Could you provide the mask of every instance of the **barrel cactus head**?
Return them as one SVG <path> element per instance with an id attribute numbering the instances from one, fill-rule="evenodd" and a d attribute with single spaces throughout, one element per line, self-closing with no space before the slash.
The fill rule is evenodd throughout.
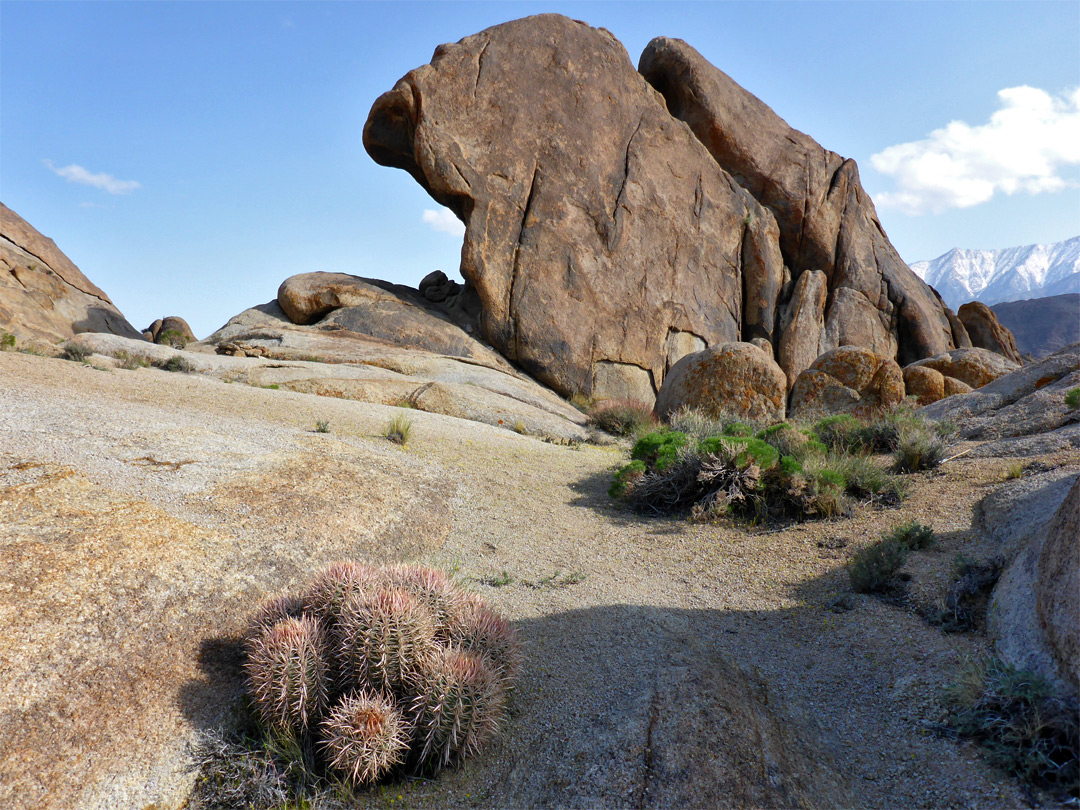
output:
<path id="1" fill-rule="evenodd" d="M 402 714 L 390 700 L 367 691 L 345 695 L 320 725 L 322 736 L 320 745 L 329 766 L 354 784 L 358 785 L 374 782 L 403 760 L 408 751 L 411 729 Z"/>
<path id="2" fill-rule="evenodd" d="M 317 620 L 310 616 L 283 619 L 265 630 L 251 646 L 246 667 L 249 690 L 254 699 L 260 718 L 267 727 L 293 736 L 305 734 L 323 714 L 328 700 L 327 653 L 325 639 Z"/>

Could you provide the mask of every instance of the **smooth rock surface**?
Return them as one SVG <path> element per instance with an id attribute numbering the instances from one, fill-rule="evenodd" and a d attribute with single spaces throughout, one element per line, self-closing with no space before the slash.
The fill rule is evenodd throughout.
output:
<path id="1" fill-rule="evenodd" d="M 663 95 L 672 114 L 686 122 L 720 165 L 776 216 L 784 262 L 796 280 L 806 271 L 820 271 L 827 275 L 830 303 L 824 315 L 828 349 L 846 345 L 857 345 L 905 364 L 952 349 L 962 335 L 950 323 L 940 299 L 906 265 L 887 239 L 870 198 L 862 188 L 855 162 L 825 149 L 807 135 L 791 128 L 772 110 L 681 40 L 659 37 L 649 43 L 638 62 L 641 73 Z M 790 377 L 796 377 L 802 368 L 784 366 Z"/>
<path id="2" fill-rule="evenodd" d="M 985 349 L 999 354 L 1019 365 L 1021 358 L 1014 337 L 1007 327 L 1001 324 L 992 310 L 985 303 L 974 301 L 962 305 L 956 314 L 964 325 L 971 342 L 972 347 Z"/>
<path id="3" fill-rule="evenodd" d="M 8 207 L 0 203 L 0 330 L 13 334 L 18 341 L 38 340 L 53 343 L 63 341 L 80 332 L 106 332 L 133 338 L 141 337 L 103 291 L 95 285 L 61 252 L 52 239 L 44 236 Z"/>
<path id="4" fill-rule="evenodd" d="M 899 366 L 893 360 L 853 346 L 843 346 L 819 356 L 811 366 L 800 374 L 790 392 L 788 413 L 791 418 L 848 413 L 864 418 L 871 418 L 896 407 L 904 399 L 905 393 L 903 374 Z"/>
<path id="5" fill-rule="evenodd" d="M 673 331 L 692 335 L 708 345 L 773 336 L 776 301 L 785 278 L 773 216 L 716 164 L 687 127 L 667 114 L 663 101 L 638 74 L 622 46 L 609 33 L 557 15 L 542 15 L 503 24 L 437 49 L 431 64 L 413 70 L 374 103 L 364 130 L 364 146 L 378 163 L 407 170 L 436 200 L 452 209 L 467 225 L 460 272 L 480 297 L 482 335 L 504 356 L 561 394 L 584 393 L 600 399 L 619 395 L 604 386 L 613 378 L 623 390 L 628 375 L 596 371 L 604 363 L 638 368 L 637 397 L 651 402 L 669 366 L 668 335 Z"/>
<path id="6" fill-rule="evenodd" d="M 156 320 L 141 333 L 152 342 L 171 346 L 175 348 L 182 348 L 188 344 L 195 342 L 196 338 L 187 322 L 179 316 L 169 316 Z"/>
<path id="7" fill-rule="evenodd" d="M 948 420 L 957 425 L 961 437 L 968 439 L 997 439 L 1046 433 L 1080 421 L 1080 411 L 1068 408 L 1063 401 L 1067 391 L 1080 384 L 1080 344 L 1074 344 L 1048 357 L 1006 374 L 978 389 L 960 396 L 949 397 L 920 409 L 920 414 L 934 420 Z M 998 357 L 1003 364 L 1010 361 L 987 352 L 992 357 Z"/>

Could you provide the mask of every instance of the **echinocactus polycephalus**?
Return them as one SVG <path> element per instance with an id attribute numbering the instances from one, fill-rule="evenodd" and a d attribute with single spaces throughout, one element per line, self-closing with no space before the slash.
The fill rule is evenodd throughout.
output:
<path id="1" fill-rule="evenodd" d="M 516 632 L 507 620 L 490 609 L 481 597 L 475 594 L 460 592 L 454 602 L 445 625 L 445 632 L 450 643 L 464 650 L 484 655 L 506 687 L 510 687 L 520 668 L 520 642 Z"/>
<path id="2" fill-rule="evenodd" d="M 414 697 L 409 711 L 413 721 L 413 765 L 418 772 L 432 772 L 480 750 L 497 732 L 505 704 L 505 692 L 500 678 L 483 656 L 453 647 L 444 647 L 429 661 L 423 674 L 422 688 Z"/>
<path id="3" fill-rule="evenodd" d="M 270 728 L 293 735 L 303 734 L 319 719 L 326 707 L 328 691 L 327 653 L 323 636 L 317 620 L 309 615 L 277 622 L 251 643 L 246 667 L 249 687 L 262 721 Z"/>
<path id="4" fill-rule="evenodd" d="M 281 596 L 268 600 L 258 610 L 246 634 L 248 687 L 264 725 L 271 731 L 293 735 L 306 751 L 319 749 L 327 766 L 357 785 L 376 780 L 399 765 L 430 774 L 479 750 L 497 731 L 520 656 L 516 631 L 477 595 L 463 592 L 442 572 L 409 564 L 378 568 L 345 561 L 324 570 L 300 596 Z"/>
<path id="5" fill-rule="evenodd" d="M 329 766 L 354 784 L 373 782 L 403 760 L 408 751 L 411 729 L 399 710 L 387 699 L 365 691 L 345 695 L 321 724 L 322 739 L 320 744 Z"/>
<path id="6" fill-rule="evenodd" d="M 435 640 L 435 623 L 430 611 L 418 598 L 400 588 L 386 588 L 373 593 L 361 592 L 350 594 L 342 606 L 336 627 L 337 657 L 342 689 L 366 686 L 384 695 L 411 693 L 414 681 L 437 648 Z"/>
<path id="7" fill-rule="evenodd" d="M 332 565 L 317 575 L 303 596 L 305 611 L 319 618 L 326 630 L 330 632 L 340 615 L 341 609 L 347 597 L 358 592 L 377 589 L 383 580 L 380 571 L 367 565 L 353 561 L 344 561 Z"/>

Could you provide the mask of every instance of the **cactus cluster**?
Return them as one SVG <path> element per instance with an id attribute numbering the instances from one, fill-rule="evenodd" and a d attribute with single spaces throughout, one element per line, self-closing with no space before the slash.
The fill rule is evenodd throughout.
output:
<path id="1" fill-rule="evenodd" d="M 406 564 L 381 568 L 343 561 L 321 572 L 303 593 L 273 597 L 258 609 L 245 635 L 247 685 L 262 724 L 273 733 L 291 736 L 319 753 L 328 768 L 356 785 L 373 782 L 395 769 L 430 774 L 480 750 L 497 732 L 519 663 L 519 644 L 515 630 L 477 595 L 460 590 L 440 571 Z"/>

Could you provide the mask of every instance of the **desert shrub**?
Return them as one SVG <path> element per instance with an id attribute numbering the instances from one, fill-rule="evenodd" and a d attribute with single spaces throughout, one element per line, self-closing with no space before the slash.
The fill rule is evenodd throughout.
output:
<path id="1" fill-rule="evenodd" d="M 653 430 L 658 426 L 658 421 L 653 414 L 651 406 L 636 400 L 606 400 L 597 404 L 588 411 L 590 424 L 613 435 L 634 436 Z"/>
<path id="2" fill-rule="evenodd" d="M 0 351 L 7 351 L 14 350 L 16 346 L 16 339 L 15 335 L 2 330 L 0 330 Z"/>
<path id="3" fill-rule="evenodd" d="M 411 422 L 405 415 L 399 414 L 392 417 L 384 428 L 382 435 L 390 441 L 403 446 L 407 444 L 411 433 Z"/>
<path id="4" fill-rule="evenodd" d="M 156 342 L 157 344 L 166 345 L 178 349 L 183 349 L 189 341 L 187 337 L 177 330 L 166 330 L 158 335 Z"/>
<path id="5" fill-rule="evenodd" d="M 638 478 L 646 472 L 646 466 L 643 461 L 635 459 L 621 468 L 615 473 L 613 482 L 609 490 L 609 496 L 616 498 L 624 496 L 633 483 Z"/>
<path id="6" fill-rule="evenodd" d="M 934 427 L 921 420 L 908 422 L 901 425 L 894 455 L 894 471 L 898 473 L 912 473 L 935 468 L 945 459 L 947 448 L 946 440 Z"/>
<path id="7" fill-rule="evenodd" d="M 882 505 L 897 505 L 903 500 L 905 493 L 904 482 L 881 466 L 872 458 L 867 456 L 842 453 L 834 453 L 826 457 L 829 468 L 844 476 L 846 493 L 858 498 L 863 498 Z"/>
<path id="8" fill-rule="evenodd" d="M 1060 799 L 1073 803 L 1080 794 L 1080 710 L 1076 697 L 1056 693 L 1047 681 L 1036 673 L 1017 669 L 996 659 L 972 660 L 962 671 L 959 679 L 946 693 L 947 723 L 959 736 L 975 740 L 993 765 L 1029 784 L 1051 791 Z"/>
<path id="9" fill-rule="evenodd" d="M 1069 390 L 1066 394 L 1064 400 L 1066 406 L 1072 409 L 1076 409 L 1080 408 L 1080 386 Z"/>
<path id="10" fill-rule="evenodd" d="M 930 623 L 940 627 L 947 633 L 982 631 L 986 626 L 986 614 L 992 592 L 1003 571 L 1004 561 L 997 557 L 982 561 L 972 561 L 959 556 L 953 565 L 952 580 L 939 602 L 925 611 L 924 615 Z"/>
<path id="11" fill-rule="evenodd" d="M 925 549 L 933 545 L 935 541 L 934 533 L 932 528 L 921 524 L 916 521 L 911 521 L 897 527 L 885 535 L 885 539 L 891 539 L 901 544 L 909 550 L 920 550 Z"/>
<path id="12" fill-rule="evenodd" d="M 762 429 L 762 425 L 747 422 L 744 417 L 738 417 L 732 414 L 711 415 L 703 411 L 683 406 L 670 415 L 667 421 L 671 429 L 684 433 L 689 437 L 698 441 L 717 436 L 752 436 Z"/>
<path id="13" fill-rule="evenodd" d="M 301 757 L 314 750 L 319 755 L 299 767 L 325 767 L 328 773 L 352 785 L 372 783 L 392 773 L 432 774 L 482 749 L 498 731 L 521 659 L 515 630 L 479 597 L 459 590 L 443 573 L 411 565 L 377 569 L 356 563 L 340 563 L 321 573 L 303 593 L 269 600 L 256 612 L 245 635 L 247 690 L 268 743 L 282 739 L 294 741 Z"/>
<path id="14" fill-rule="evenodd" d="M 92 349 L 82 344 L 71 343 L 67 343 L 61 352 L 60 357 L 66 360 L 78 362 L 86 362 L 93 353 Z"/>
<path id="15" fill-rule="evenodd" d="M 688 443 L 688 436 L 680 431 L 666 430 L 661 430 L 646 434 L 637 440 L 631 452 L 632 459 L 643 461 L 649 471 L 662 470 L 674 463 L 680 452 Z"/>
<path id="16" fill-rule="evenodd" d="M 857 418 L 848 414 L 837 414 L 820 419 L 812 425 L 812 431 L 815 437 L 828 448 L 850 451 L 859 448 L 861 444 L 859 436 L 863 426 Z"/>
<path id="17" fill-rule="evenodd" d="M 326 419 L 317 419 L 315 425 L 315 432 L 319 433 L 326 434 L 330 432 L 330 421 Z"/>
<path id="18" fill-rule="evenodd" d="M 113 355 L 118 367 L 122 369 L 131 370 L 148 367 L 150 364 L 148 360 L 141 356 L 131 354 L 123 350 L 119 350 Z"/>
<path id="19" fill-rule="evenodd" d="M 858 550 L 848 566 L 849 579 L 853 590 L 859 593 L 882 593 L 888 590 L 896 574 L 903 565 L 907 556 L 907 549 L 901 542 L 885 536 L 880 540 Z"/>
<path id="20" fill-rule="evenodd" d="M 190 373 L 194 372 L 194 368 L 188 360 L 181 355 L 176 354 L 163 361 L 158 361 L 153 364 L 158 368 L 169 372 Z"/>

